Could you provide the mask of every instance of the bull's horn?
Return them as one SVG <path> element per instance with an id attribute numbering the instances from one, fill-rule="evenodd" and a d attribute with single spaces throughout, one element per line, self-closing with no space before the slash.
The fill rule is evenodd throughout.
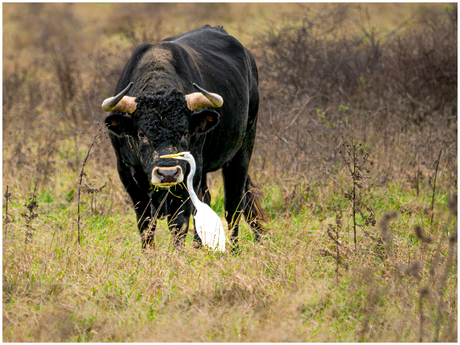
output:
<path id="1" fill-rule="evenodd" d="M 187 107 L 192 111 L 199 109 L 203 107 L 221 107 L 223 104 L 223 99 L 220 95 L 213 93 L 209 92 L 197 85 L 198 84 L 193 83 L 193 86 L 201 92 L 192 93 L 185 96 L 187 103 Z"/>
<path id="2" fill-rule="evenodd" d="M 102 106 L 103 110 L 107 112 L 112 111 L 119 111 L 131 114 L 136 110 L 137 105 L 135 101 L 135 97 L 125 96 L 132 86 L 134 82 L 131 82 L 126 88 L 117 95 L 106 99 L 103 101 Z"/>

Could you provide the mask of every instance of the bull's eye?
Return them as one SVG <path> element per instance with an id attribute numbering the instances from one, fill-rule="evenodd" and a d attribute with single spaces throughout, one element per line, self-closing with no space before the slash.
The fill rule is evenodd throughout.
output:
<path id="1" fill-rule="evenodd" d="M 143 133 L 140 129 L 138 132 L 138 139 L 140 143 L 148 143 L 148 139 L 144 132 Z"/>
<path id="2" fill-rule="evenodd" d="M 187 150 L 188 148 L 188 131 L 186 131 L 182 137 L 180 141 L 180 146 L 183 148 L 181 149 Z"/>
<path id="3" fill-rule="evenodd" d="M 148 139 L 145 133 L 141 131 L 139 131 L 138 134 L 138 138 L 142 141 L 144 142 L 149 140 Z"/>

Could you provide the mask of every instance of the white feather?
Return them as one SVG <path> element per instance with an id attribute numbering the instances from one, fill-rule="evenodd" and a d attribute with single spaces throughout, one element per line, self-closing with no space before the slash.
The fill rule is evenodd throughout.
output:
<path id="1" fill-rule="evenodd" d="M 161 158 L 174 158 L 188 161 L 191 168 L 187 180 L 187 188 L 192 202 L 196 209 L 196 213 L 194 217 L 196 230 L 201 240 L 203 245 L 212 249 L 224 252 L 225 250 L 226 237 L 222 222 L 218 215 L 206 204 L 199 200 L 193 188 L 193 178 L 196 170 L 196 166 L 194 158 L 188 151 L 176 154 L 161 156 Z"/>
<path id="2" fill-rule="evenodd" d="M 200 208 L 197 207 L 197 212 L 194 217 L 196 230 L 202 241 L 203 245 L 207 246 L 213 249 L 216 249 L 220 251 L 225 251 L 225 233 L 222 222 L 218 216 L 207 204 L 201 203 Z"/>

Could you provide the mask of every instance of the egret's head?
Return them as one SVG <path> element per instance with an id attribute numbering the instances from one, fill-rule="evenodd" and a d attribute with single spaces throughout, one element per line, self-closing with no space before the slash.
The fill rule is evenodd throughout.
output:
<path id="1" fill-rule="evenodd" d="M 187 152 L 183 152 L 175 154 L 165 155 L 159 157 L 162 158 L 175 158 L 175 159 L 187 161 L 190 165 L 195 167 L 195 160 L 193 156 L 190 152 L 186 151 Z"/>
<path id="2" fill-rule="evenodd" d="M 195 161 L 193 155 L 189 154 L 191 153 L 187 151 L 186 152 L 176 153 L 178 154 L 173 154 L 163 155 L 158 158 L 162 159 L 166 159 L 170 158 L 179 160 L 186 161 L 195 169 Z M 187 167 L 181 167 L 181 163 L 176 161 L 172 160 L 167 163 L 173 164 L 180 169 L 180 177 L 179 175 L 180 180 L 176 183 L 171 183 L 173 184 L 167 185 L 163 184 L 163 187 L 169 187 L 181 182 L 184 180 L 184 176 L 186 168 Z"/>

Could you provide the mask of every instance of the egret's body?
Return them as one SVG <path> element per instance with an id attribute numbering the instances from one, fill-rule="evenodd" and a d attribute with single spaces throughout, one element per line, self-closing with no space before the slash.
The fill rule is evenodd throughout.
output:
<path id="1" fill-rule="evenodd" d="M 208 205 L 200 201 L 193 188 L 193 178 L 195 174 L 196 168 L 194 157 L 188 151 L 176 154 L 161 156 L 161 158 L 174 158 L 184 160 L 189 163 L 191 168 L 187 180 L 187 188 L 192 202 L 196 209 L 196 213 L 194 217 L 196 230 L 204 246 L 207 246 L 215 250 L 225 252 L 225 243 L 226 241 L 224 228 L 220 218 Z"/>

